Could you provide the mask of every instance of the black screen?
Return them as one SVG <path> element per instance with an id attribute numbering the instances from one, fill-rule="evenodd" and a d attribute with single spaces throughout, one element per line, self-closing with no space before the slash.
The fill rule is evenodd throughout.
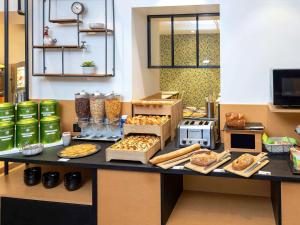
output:
<path id="1" fill-rule="evenodd" d="M 231 134 L 231 148 L 251 149 L 255 149 L 255 134 Z"/>
<path id="2" fill-rule="evenodd" d="M 295 106 L 299 107 L 300 105 L 300 69 L 275 69 L 277 70 L 273 70 L 273 105 L 291 106 Z"/>
<path id="3" fill-rule="evenodd" d="M 300 96 L 300 76 L 297 78 L 282 78 L 282 96 Z"/>

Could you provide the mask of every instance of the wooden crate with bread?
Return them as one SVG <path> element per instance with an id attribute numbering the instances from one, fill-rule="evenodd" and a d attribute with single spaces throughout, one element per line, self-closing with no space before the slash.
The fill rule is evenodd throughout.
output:
<path id="1" fill-rule="evenodd" d="M 170 126 L 171 140 L 174 140 L 175 137 L 177 132 L 177 127 L 182 118 L 183 108 L 182 100 L 180 99 L 167 99 L 165 100 L 134 100 L 132 101 L 133 109 L 133 114 L 134 116 L 139 115 L 148 115 L 165 116 L 169 116 L 170 120 Z"/>
<path id="2" fill-rule="evenodd" d="M 123 132 L 125 136 L 132 134 L 151 134 L 155 135 L 160 138 L 161 150 L 163 150 L 166 144 L 166 141 L 170 138 L 171 134 L 171 122 L 168 116 L 146 116 L 138 115 L 140 116 L 135 116 L 127 119 L 123 127 Z"/>
<path id="3" fill-rule="evenodd" d="M 159 137 L 148 135 L 134 135 L 132 136 L 125 137 L 125 138 L 106 149 L 106 161 L 116 160 L 137 161 L 138 161 L 144 164 L 148 163 L 149 159 L 160 149 L 160 141 Z"/>

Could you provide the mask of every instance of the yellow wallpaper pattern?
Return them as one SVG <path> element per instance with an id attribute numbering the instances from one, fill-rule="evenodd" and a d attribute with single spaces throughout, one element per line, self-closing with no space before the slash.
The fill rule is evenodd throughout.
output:
<path id="1" fill-rule="evenodd" d="M 182 69 L 160 69 L 160 88 L 164 91 L 178 91 L 183 94 L 183 101 L 185 106 L 190 106 L 201 107 L 205 105 L 205 97 L 213 93 L 217 95 L 220 91 L 220 69 L 193 69 L 186 68 Z M 196 52 L 195 48 L 196 44 L 195 35 L 183 34 L 179 34 L 174 36 L 175 65 L 196 65 L 196 58 L 195 56 Z M 219 65 L 220 61 L 220 43 L 219 34 L 200 34 L 200 53 L 199 57 L 201 66 L 204 59 L 207 57 L 210 61 L 209 65 Z M 170 44 L 170 35 L 161 35 L 161 59 L 162 65 L 169 64 L 171 56 L 165 52 L 169 52 Z"/>

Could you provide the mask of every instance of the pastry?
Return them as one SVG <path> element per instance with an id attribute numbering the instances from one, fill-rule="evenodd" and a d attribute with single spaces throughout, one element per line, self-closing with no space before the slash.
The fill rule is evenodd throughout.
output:
<path id="1" fill-rule="evenodd" d="M 129 136 L 122 140 L 111 146 L 110 149 L 115 150 L 119 150 L 138 151 L 143 151 L 143 152 L 147 151 L 155 144 L 160 141 L 159 137 L 153 136 Z"/>
<path id="2" fill-rule="evenodd" d="M 254 156 L 250 154 L 246 153 L 242 155 L 239 158 L 235 159 L 232 163 L 232 168 L 237 171 L 241 171 L 245 169 L 251 165 L 254 161 Z"/>
<path id="3" fill-rule="evenodd" d="M 126 124 L 141 125 L 160 125 L 164 123 L 169 120 L 168 116 L 144 116 L 140 115 L 138 116 L 134 116 L 136 117 L 129 118 L 126 120 Z"/>
<path id="4" fill-rule="evenodd" d="M 193 151 L 201 149 L 199 144 L 195 144 L 190 146 L 189 146 L 172 152 L 155 157 L 149 161 L 153 164 L 158 164 L 165 161 L 187 154 Z"/>
<path id="5" fill-rule="evenodd" d="M 217 157 L 216 153 L 210 151 L 208 152 L 207 152 L 196 154 L 193 155 L 190 160 L 191 163 L 200 166 L 204 166 L 204 167 L 208 166 L 217 161 Z"/>
<path id="6" fill-rule="evenodd" d="M 59 156 L 61 157 L 68 158 L 83 157 L 91 154 L 97 151 L 97 146 L 93 144 L 78 144 L 80 145 L 75 145 L 68 147 L 67 147 L 61 151 Z"/>

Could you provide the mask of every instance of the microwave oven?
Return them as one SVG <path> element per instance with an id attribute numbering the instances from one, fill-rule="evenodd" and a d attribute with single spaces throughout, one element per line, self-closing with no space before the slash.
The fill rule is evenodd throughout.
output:
<path id="1" fill-rule="evenodd" d="M 274 69 L 273 72 L 273 104 L 275 105 L 291 107 L 300 107 L 300 69 Z"/>

